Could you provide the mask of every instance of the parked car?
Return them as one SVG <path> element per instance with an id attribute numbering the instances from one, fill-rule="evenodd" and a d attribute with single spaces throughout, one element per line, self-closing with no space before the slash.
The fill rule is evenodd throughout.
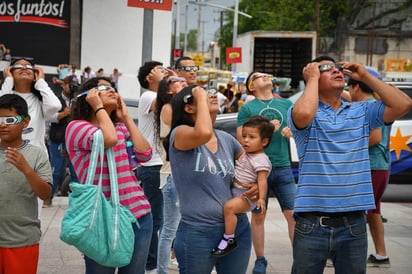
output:
<path id="1" fill-rule="evenodd" d="M 412 156 L 412 111 L 394 122 L 391 129 L 390 138 L 391 164 L 390 183 L 395 184 L 408 184 L 412 183 Z M 223 130 L 231 134 L 236 138 L 237 118 L 237 113 L 230 113 L 228 114 L 222 114 L 218 115 L 215 124 L 215 128 Z M 297 179 L 298 175 L 298 157 L 295 143 L 293 137 L 290 140 L 290 154 L 292 167 L 295 178 Z M 407 94 L 412 98 L 412 82 L 390 82 Z M 287 98 L 294 103 L 299 99 L 303 92 L 301 91 Z"/>
<path id="2" fill-rule="evenodd" d="M 138 99 L 124 98 L 122 99 L 125 101 L 129 114 L 132 118 L 137 126 L 138 123 L 138 111 L 139 101 Z"/>

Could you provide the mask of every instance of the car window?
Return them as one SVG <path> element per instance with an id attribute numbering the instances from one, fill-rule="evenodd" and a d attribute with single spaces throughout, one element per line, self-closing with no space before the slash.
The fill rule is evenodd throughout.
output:
<path id="1" fill-rule="evenodd" d="M 404 92 L 411 98 L 412 98 L 412 86 L 405 87 L 400 85 L 397 87 Z M 398 120 L 412 120 L 412 111 L 411 111 L 405 115 Z"/>

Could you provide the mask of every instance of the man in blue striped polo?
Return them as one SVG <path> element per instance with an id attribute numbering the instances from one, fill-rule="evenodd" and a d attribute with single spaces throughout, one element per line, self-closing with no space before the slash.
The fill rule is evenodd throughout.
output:
<path id="1" fill-rule="evenodd" d="M 310 63 L 302 70 L 306 85 L 303 94 L 288 113 L 288 122 L 296 142 L 299 159 L 299 178 L 294 207 L 294 216 L 296 221 L 293 245 L 293 260 L 292 273 L 323 273 L 327 257 L 332 259 L 336 273 L 366 273 L 367 237 L 365 211 L 375 207 L 371 179 L 370 165 L 368 151 L 368 140 L 371 130 L 389 124 L 409 111 L 412 106 L 412 100 L 399 90 L 386 84 L 372 75 L 361 64 L 346 62 L 337 63 L 329 56 L 320 56 Z M 349 103 L 341 100 L 341 95 L 345 85 L 345 75 L 365 83 L 379 95 L 382 101 L 368 101 Z"/>

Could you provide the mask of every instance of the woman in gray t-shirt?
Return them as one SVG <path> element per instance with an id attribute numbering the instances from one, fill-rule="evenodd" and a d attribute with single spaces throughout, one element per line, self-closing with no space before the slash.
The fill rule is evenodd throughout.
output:
<path id="1" fill-rule="evenodd" d="M 172 172 L 180 202 L 181 218 L 174 245 L 176 255 L 181 273 L 210 273 L 215 265 L 217 273 L 246 273 L 251 249 L 251 235 L 249 223 L 246 214 L 239 214 L 236 231 L 238 248 L 223 258 L 217 258 L 211 255 L 211 251 L 220 241 L 224 231 L 223 204 L 232 198 L 231 185 L 234 174 L 234 161 L 242 154 L 242 148 L 236 139 L 226 132 L 212 129 L 218 111 L 217 96 L 212 92 L 206 92 L 203 88 L 196 86 L 190 86 L 183 89 L 172 100 L 173 117 L 172 122 L 172 130 L 170 135 L 168 149 Z M 250 189 L 246 195 L 252 197 L 258 194 L 256 184 L 244 185 Z"/>

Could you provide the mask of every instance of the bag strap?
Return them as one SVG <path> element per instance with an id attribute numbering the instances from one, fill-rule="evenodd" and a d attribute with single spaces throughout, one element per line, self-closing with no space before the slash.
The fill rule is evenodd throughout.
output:
<path id="1" fill-rule="evenodd" d="M 93 140 L 92 150 L 90 158 L 87 177 L 85 184 L 93 185 L 94 178 L 96 173 L 97 161 L 100 160 L 100 172 L 95 199 L 91 213 L 89 225 L 89 228 L 92 228 L 97 219 L 98 214 L 99 210 L 98 209 L 101 203 L 102 182 L 102 178 L 104 151 L 104 147 L 103 136 L 100 129 L 94 133 Z"/>
<path id="2" fill-rule="evenodd" d="M 109 173 L 111 189 L 111 199 L 113 211 L 112 214 L 112 221 L 113 219 L 112 226 L 112 241 L 113 249 L 116 249 L 120 239 L 120 206 L 119 195 L 117 175 L 113 150 L 112 148 L 107 148 L 106 151 L 107 158 L 107 162 L 109 169 Z"/>
<path id="3" fill-rule="evenodd" d="M 104 154 L 100 152 L 102 147 L 104 149 L 103 137 L 100 129 L 94 133 L 93 137 L 93 141 L 91 154 L 90 158 L 89 165 L 87 172 L 87 176 L 86 180 L 85 185 L 92 185 L 95 177 L 97 164 L 100 154 L 100 165 L 102 169 L 103 162 L 103 158 Z M 99 182 L 100 188 L 101 186 L 101 177 L 100 175 Z"/>

